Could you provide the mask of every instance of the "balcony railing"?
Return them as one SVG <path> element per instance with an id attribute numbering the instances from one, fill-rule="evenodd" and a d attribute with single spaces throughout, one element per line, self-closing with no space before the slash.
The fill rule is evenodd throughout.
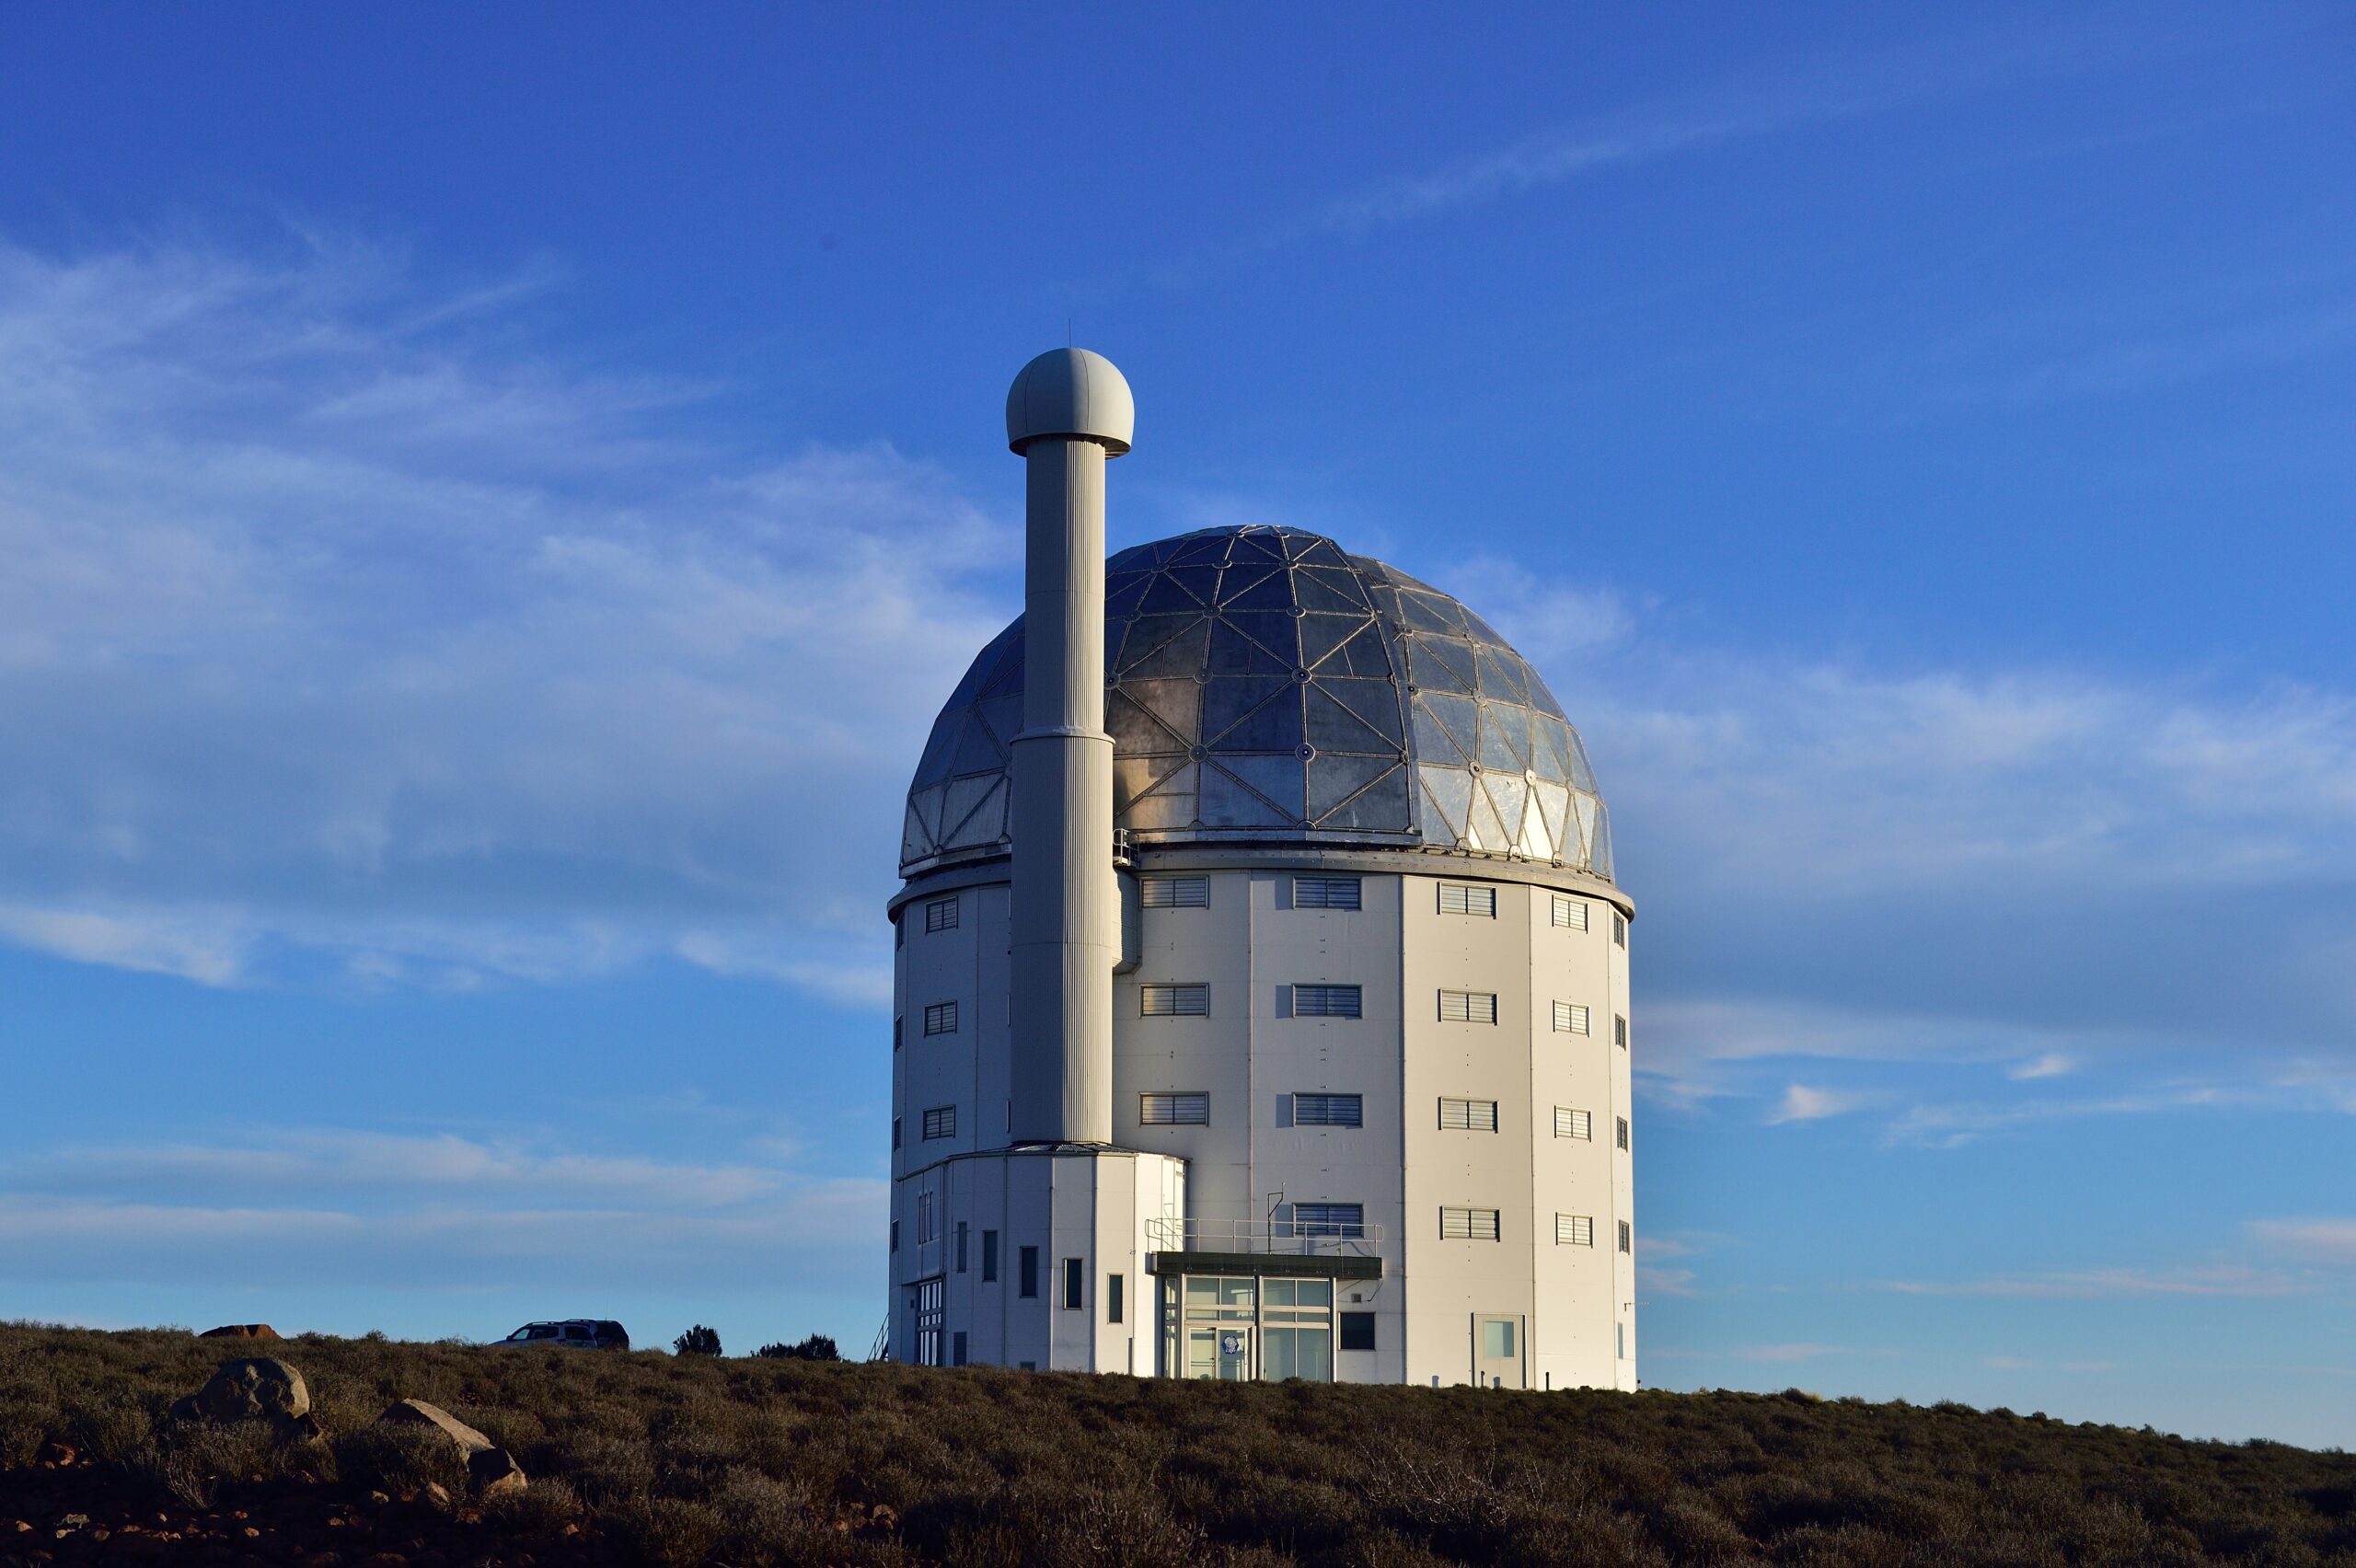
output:
<path id="1" fill-rule="evenodd" d="M 1231 1220 L 1164 1217 L 1147 1220 L 1146 1232 L 1149 1248 L 1155 1251 L 1289 1255 L 1379 1256 L 1384 1238 L 1382 1227 L 1367 1225 L 1288 1220 Z"/>

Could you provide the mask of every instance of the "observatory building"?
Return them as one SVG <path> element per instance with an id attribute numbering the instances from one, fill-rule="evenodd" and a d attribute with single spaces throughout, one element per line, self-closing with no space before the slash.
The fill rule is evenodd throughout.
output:
<path id="1" fill-rule="evenodd" d="M 1121 373 L 1095 353 L 1059 349 L 1025 366 L 1008 398 L 1008 439 L 1027 467 L 1025 613 L 980 651 L 934 724 L 907 798 L 895 925 L 890 1351 L 897 1360 L 1190 1377 L 1530 1387 L 1635 1387 L 1627 898 L 1613 882 L 1609 821 L 1580 739 L 1540 675 L 1473 611 L 1444 593 L 1315 534 L 1274 525 L 1213 528 L 1104 556 L 1106 464 L 1130 449 L 1134 406 Z"/>

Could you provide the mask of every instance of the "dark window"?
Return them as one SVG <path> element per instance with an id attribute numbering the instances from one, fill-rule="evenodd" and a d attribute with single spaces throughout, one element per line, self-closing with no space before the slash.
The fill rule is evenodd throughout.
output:
<path id="1" fill-rule="evenodd" d="M 892 1149 L 896 1150 L 901 1148 L 903 1144 L 902 1128 L 902 1118 L 894 1117 L 892 1128 Z"/>
<path id="2" fill-rule="evenodd" d="M 1494 1209 L 1443 1207 L 1441 1211 L 1441 1238 L 1496 1241 L 1501 1239 L 1500 1211 Z"/>
<path id="3" fill-rule="evenodd" d="M 1107 1276 L 1107 1322 L 1116 1324 L 1124 1321 L 1125 1303 L 1125 1276 L 1119 1274 L 1112 1274 Z"/>
<path id="4" fill-rule="evenodd" d="M 1361 908 L 1361 883 L 1357 877 L 1295 877 L 1293 905 L 1298 908 L 1357 910 Z"/>
<path id="5" fill-rule="evenodd" d="M 926 932 L 930 933 L 956 928 L 959 922 L 959 903 L 956 897 L 951 896 L 928 902 L 925 910 Z"/>
<path id="6" fill-rule="evenodd" d="M 928 1140 L 953 1137 L 956 1132 L 956 1108 L 952 1105 L 927 1109 L 923 1115 L 923 1137 Z"/>
<path id="7" fill-rule="evenodd" d="M 1297 1203 L 1293 1207 L 1293 1231 L 1296 1236 L 1350 1238 L 1364 1238 L 1363 1205 L 1355 1203 Z"/>
<path id="8" fill-rule="evenodd" d="M 1614 1023 L 1615 1044 L 1625 1049 L 1629 1044 L 1629 1025 L 1625 1015 L 1615 1015 Z"/>
<path id="9" fill-rule="evenodd" d="M 968 1364 L 967 1335 L 966 1331 L 957 1331 L 953 1333 L 953 1365 L 961 1366 Z"/>
<path id="10" fill-rule="evenodd" d="M 928 1005 L 924 1011 L 924 1033 L 928 1036 L 955 1033 L 958 1027 L 958 1004 L 953 1000 Z"/>
<path id="11" fill-rule="evenodd" d="M 1063 1260 L 1064 1269 L 1063 1307 L 1067 1309 L 1079 1309 L 1083 1306 L 1084 1286 L 1084 1274 L 1083 1260 L 1076 1257 Z"/>
<path id="12" fill-rule="evenodd" d="M 895 950 L 904 948 L 907 928 L 905 911 L 894 914 L 893 920 L 895 930 Z"/>
<path id="13" fill-rule="evenodd" d="M 961 1220 L 955 1226 L 955 1271 L 961 1274 L 968 1271 L 968 1223 Z"/>
<path id="14" fill-rule="evenodd" d="M 1363 1124 L 1362 1096 L 1358 1094 L 1323 1093 L 1295 1093 L 1294 1098 L 1294 1124 L 1358 1127 Z"/>
<path id="15" fill-rule="evenodd" d="M 1021 1297 L 1034 1298 L 1038 1296 L 1038 1247 L 1026 1245 L 1019 1248 L 1018 1267 L 1018 1293 Z"/>
<path id="16" fill-rule="evenodd" d="M 1619 1249 L 1622 1253 L 1633 1253 L 1632 1228 L 1629 1222 L 1623 1220 L 1617 1223 Z"/>
<path id="17" fill-rule="evenodd" d="M 898 1219 L 892 1219 L 889 1228 L 889 1251 L 895 1253 L 899 1249 L 899 1234 L 900 1227 Z"/>
<path id="18" fill-rule="evenodd" d="M 1616 1118 L 1617 1146 L 1620 1150 L 1627 1150 L 1631 1149 L 1630 1124 L 1626 1117 Z"/>
<path id="19" fill-rule="evenodd" d="M 994 1229 L 985 1229 L 982 1233 L 982 1279 L 984 1283 L 997 1283 L 999 1276 L 999 1232 Z"/>
<path id="20" fill-rule="evenodd" d="M 892 1038 L 893 1047 L 895 1051 L 901 1048 L 903 1041 L 904 1019 L 895 1017 L 893 1021 Z"/>
<path id="21" fill-rule="evenodd" d="M 1140 1120 L 1142 1124 L 1207 1124 L 1207 1094 L 1199 1092 L 1155 1092 L 1140 1095 Z"/>
<path id="22" fill-rule="evenodd" d="M 1208 986 L 1201 983 L 1146 984 L 1140 986 L 1141 1016 L 1208 1016 Z"/>
<path id="23" fill-rule="evenodd" d="M 1498 1131 L 1498 1106 L 1496 1101 L 1443 1098 L 1438 1101 L 1438 1127 L 1444 1130 L 1461 1130 L 1495 1132 Z"/>
<path id="24" fill-rule="evenodd" d="M 1140 882 L 1141 903 L 1144 907 L 1208 907 L 1209 882 L 1207 876 L 1144 877 Z"/>
<path id="25" fill-rule="evenodd" d="M 1496 916 L 1496 890 L 1492 887 L 1477 887 L 1442 883 L 1439 888 L 1439 913 L 1492 917 Z"/>
<path id="26" fill-rule="evenodd" d="M 1356 1019 L 1362 1016 L 1362 989 L 1357 985 L 1297 985 L 1293 986 L 1293 1012 L 1296 1017 L 1333 1017 Z"/>
<path id="27" fill-rule="evenodd" d="M 1339 1348 L 1343 1350 L 1361 1350 L 1371 1351 L 1376 1349 L 1376 1314 L 1369 1312 L 1345 1312 L 1339 1314 Z"/>
<path id="28" fill-rule="evenodd" d="M 1615 913 L 1613 917 L 1613 937 L 1615 943 L 1624 948 L 1627 944 L 1628 928 L 1624 916 Z"/>
<path id="29" fill-rule="evenodd" d="M 1438 995 L 1438 1018 L 1440 1021 L 1458 1021 L 1494 1024 L 1497 1023 L 1497 999 L 1495 993 L 1440 991 Z"/>

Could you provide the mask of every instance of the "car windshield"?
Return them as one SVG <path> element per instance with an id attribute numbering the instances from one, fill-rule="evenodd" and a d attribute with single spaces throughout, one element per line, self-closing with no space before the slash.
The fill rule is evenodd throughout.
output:
<path id="1" fill-rule="evenodd" d="M 544 1324 L 531 1325 L 525 1332 L 528 1338 L 532 1340 L 557 1338 L 559 1331 L 555 1325 Z"/>

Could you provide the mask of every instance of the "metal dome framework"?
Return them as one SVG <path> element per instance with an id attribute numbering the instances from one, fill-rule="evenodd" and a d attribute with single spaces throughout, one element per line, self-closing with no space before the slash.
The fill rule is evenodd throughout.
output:
<path id="1" fill-rule="evenodd" d="M 1610 824 L 1581 741 L 1542 678 L 1488 624 L 1451 596 L 1316 534 L 1272 525 L 1209 529 L 1126 549 L 1107 562 L 1105 725 L 1114 741 L 1114 822 L 1138 845 L 1220 842 L 1422 848 L 1524 859 L 1611 878 Z M 936 721 L 908 794 L 901 873 L 1005 853 L 1009 846 L 1009 744 L 1021 727 L 1024 627 L 1020 617 L 978 654 Z"/>

